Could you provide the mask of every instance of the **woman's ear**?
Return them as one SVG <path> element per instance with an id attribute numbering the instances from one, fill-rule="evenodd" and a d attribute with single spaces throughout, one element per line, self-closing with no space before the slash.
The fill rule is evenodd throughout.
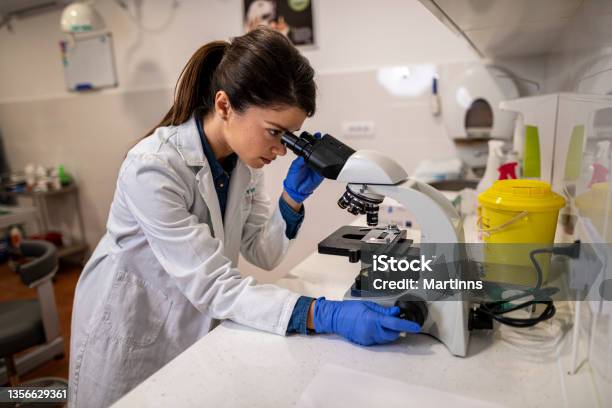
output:
<path id="1" fill-rule="evenodd" d="M 223 90 L 216 92 L 215 99 L 215 113 L 219 115 L 222 120 L 227 120 L 229 116 L 231 110 L 231 106 L 228 95 Z"/>

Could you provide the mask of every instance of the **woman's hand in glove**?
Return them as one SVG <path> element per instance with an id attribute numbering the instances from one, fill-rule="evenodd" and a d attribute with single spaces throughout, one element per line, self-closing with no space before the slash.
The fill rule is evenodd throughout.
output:
<path id="1" fill-rule="evenodd" d="M 316 188 L 320 185 L 324 178 L 316 172 L 308 167 L 302 157 L 297 157 L 291 164 L 283 184 L 285 192 L 297 203 L 300 204 L 313 193 Z M 313 135 L 318 139 L 321 137 L 319 132 Z"/>
<path id="2" fill-rule="evenodd" d="M 395 341 L 402 332 L 411 333 L 420 333 L 421 327 L 417 323 L 396 317 L 400 312 L 399 307 L 384 307 L 369 301 L 329 301 L 324 298 L 320 298 L 315 301 L 313 322 L 314 330 L 318 333 L 336 333 L 355 343 L 362 345 L 368 345 L 389 343 Z"/>

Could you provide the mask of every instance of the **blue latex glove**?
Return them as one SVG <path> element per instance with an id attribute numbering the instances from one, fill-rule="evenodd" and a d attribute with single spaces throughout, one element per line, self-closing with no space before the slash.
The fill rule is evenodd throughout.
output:
<path id="1" fill-rule="evenodd" d="M 396 317 L 400 312 L 399 307 L 384 307 L 369 301 L 328 301 L 323 298 L 318 298 L 314 307 L 314 328 L 317 333 L 336 333 L 355 343 L 362 345 L 368 345 L 388 343 L 395 341 L 399 336 L 401 332 L 414 333 L 420 332 L 421 328 L 417 323 Z"/>
<path id="2" fill-rule="evenodd" d="M 285 190 L 292 199 L 298 203 L 301 203 L 313 193 L 316 188 L 320 185 L 324 178 L 316 172 L 308 167 L 302 157 L 297 157 L 291 164 L 283 184 Z M 318 132 L 313 135 L 318 139 L 321 137 L 320 132 Z"/>

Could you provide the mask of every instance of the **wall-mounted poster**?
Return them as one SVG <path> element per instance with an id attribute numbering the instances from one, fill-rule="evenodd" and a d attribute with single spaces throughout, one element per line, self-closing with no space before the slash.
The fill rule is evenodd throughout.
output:
<path id="1" fill-rule="evenodd" d="M 244 0 L 244 25 L 245 33 L 260 25 L 264 25 L 272 28 L 284 34 L 291 40 L 294 45 L 314 45 L 314 34 L 312 8 L 312 0 Z"/>

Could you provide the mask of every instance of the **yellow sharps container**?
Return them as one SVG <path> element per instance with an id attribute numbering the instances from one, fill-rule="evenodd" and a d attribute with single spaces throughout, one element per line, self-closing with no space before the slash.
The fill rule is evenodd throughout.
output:
<path id="1" fill-rule="evenodd" d="M 478 196 L 479 228 L 484 240 L 485 280 L 496 282 L 532 286 L 536 283 L 536 273 L 528 254 L 535 249 L 551 247 L 554 241 L 559 211 L 565 204 L 564 198 L 552 191 L 550 185 L 543 181 L 524 179 L 498 180 L 487 190 Z M 547 281 L 550 262 L 550 254 L 539 254 L 535 257 L 542 269 L 543 283 Z"/>

